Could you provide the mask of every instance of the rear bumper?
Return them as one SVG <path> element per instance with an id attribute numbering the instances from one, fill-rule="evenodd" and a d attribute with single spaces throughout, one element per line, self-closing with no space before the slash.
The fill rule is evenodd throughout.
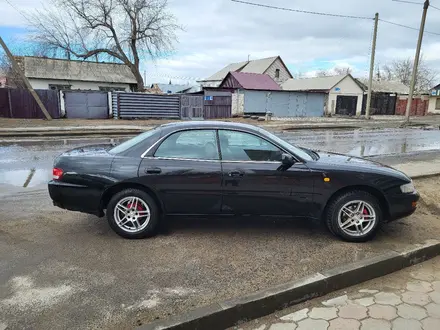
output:
<path id="1" fill-rule="evenodd" d="M 390 212 L 388 221 L 392 221 L 400 219 L 409 216 L 414 213 L 417 207 L 417 203 L 420 197 L 420 195 L 416 192 L 410 194 L 401 194 L 388 197 L 389 204 L 390 206 L 389 210 Z"/>
<path id="2" fill-rule="evenodd" d="M 103 211 L 100 207 L 101 196 L 101 192 L 89 187 L 57 181 L 50 181 L 48 184 L 48 188 L 49 194 L 53 202 L 53 205 L 64 209 L 102 216 L 104 215 Z"/>

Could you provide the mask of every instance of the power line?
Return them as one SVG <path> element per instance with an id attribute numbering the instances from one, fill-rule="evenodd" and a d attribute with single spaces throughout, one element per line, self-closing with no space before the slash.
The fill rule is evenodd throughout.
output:
<path id="1" fill-rule="evenodd" d="M 318 12 L 287 8 L 285 7 L 280 7 L 269 5 L 250 2 L 246 1 L 238 0 L 230 0 L 233 2 L 245 4 L 255 6 L 272 9 L 282 10 L 286 11 L 302 13 L 309 14 L 325 16 L 344 18 L 359 19 L 368 20 L 372 20 L 374 19 L 370 17 L 358 16 L 347 15 L 328 13 Z"/>
<path id="2" fill-rule="evenodd" d="M 431 7 L 437 10 L 440 10 L 440 8 L 432 5 L 430 3 L 430 7 Z"/>
<path id="3" fill-rule="evenodd" d="M 393 0 L 391 1 L 398 2 L 399 2 L 411 4 L 423 5 L 423 3 L 411 1 L 403 0 Z"/>
<path id="4" fill-rule="evenodd" d="M 385 23 L 401 27 L 417 31 L 419 31 L 419 28 L 417 28 L 401 24 L 390 21 L 385 20 L 381 19 L 378 19 L 381 21 Z M 440 36 L 440 33 L 430 32 L 425 30 L 424 32 L 428 34 Z"/>

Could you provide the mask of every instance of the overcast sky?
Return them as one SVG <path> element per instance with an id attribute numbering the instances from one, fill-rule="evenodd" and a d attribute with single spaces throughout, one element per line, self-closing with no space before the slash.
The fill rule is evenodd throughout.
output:
<path id="1" fill-rule="evenodd" d="M 201 78 L 206 78 L 230 63 L 248 60 L 248 54 L 251 59 L 280 55 L 293 74 L 299 72 L 311 76 L 316 70 L 327 69 L 337 66 L 351 66 L 358 77 L 367 77 L 373 25 L 373 20 L 363 20 L 310 15 L 251 6 L 224 0 L 169 0 L 170 8 L 186 30 L 179 33 L 179 43 L 175 44 L 176 52 L 168 58 L 145 62 L 142 68 L 147 70 L 147 83 L 158 82 L 189 83 Z M 419 27 L 423 6 L 401 3 L 387 0 L 248 0 L 253 2 L 297 9 L 348 15 L 374 17 L 375 12 L 379 12 L 380 18 L 413 27 Z M 390 62 L 394 59 L 414 56 L 418 32 L 380 22 L 377 49 L 377 62 L 382 65 Z M 2 15 L 0 22 L 0 33 L 8 42 L 16 44 L 26 33 L 26 20 L 4 0 L 0 0 L 0 11 Z M 425 34 L 423 49 L 424 56 L 432 68 L 440 71 L 440 35 Z M 431 7 L 428 12 L 426 31 L 440 33 L 440 11 Z M 31 11 L 46 1 L 26 0 L 9 0 L 22 12 Z M 431 4 L 440 8 L 440 0 L 431 0 Z"/>

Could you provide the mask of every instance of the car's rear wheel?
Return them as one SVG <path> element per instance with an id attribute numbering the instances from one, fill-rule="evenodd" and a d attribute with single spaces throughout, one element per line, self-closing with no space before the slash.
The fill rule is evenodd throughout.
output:
<path id="1" fill-rule="evenodd" d="M 144 191 L 136 189 L 126 189 L 114 195 L 108 203 L 107 212 L 107 216 L 110 227 L 119 235 L 125 238 L 129 238 L 133 239 L 150 237 L 154 235 L 157 225 L 159 216 L 157 206 L 153 199 Z"/>
<path id="2" fill-rule="evenodd" d="M 363 242 L 372 239 L 375 235 L 382 221 L 383 214 L 381 206 L 377 198 L 368 192 L 353 190 L 338 196 L 331 201 L 327 209 L 326 220 L 327 226 L 332 233 L 347 241 L 354 242 Z"/>

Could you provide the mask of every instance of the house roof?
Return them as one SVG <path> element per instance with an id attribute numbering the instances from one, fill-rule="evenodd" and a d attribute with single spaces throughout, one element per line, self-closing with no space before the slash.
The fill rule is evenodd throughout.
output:
<path id="1" fill-rule="evenodd" d="M 375 92 L 389 93 L 404 94 L 409 94 L 409 87 L 405 85 L 399 81 L 384 81 L 386 80 L 377 81 L 373 80 L 372 85 L 372 91 Z M 368 89 L 368 79 L 356 79 L 357 81 L 361 83 L 364 90 L 367 91 Z"/>
<path id="2" fill-rule="evenodd" d="M 284 82 L 281 86 L 283 90 L 298 91 L 305 91 L 309 90 L 320 91 L 325 91 L 329 90 L 345 78 L 348 75 L 338 75 L 336 76 L 316 77 L 312 78 L 290 79 Z"/>
<path id="3" fill-rule="evenodd" d="M 267 74 L 262 74 L 239 72 L 230 72 L 224 79 L 220 85 L 220 88 L 238 88 L 250 90 L 269 90 L 276 91 L 281 90 L 280 86 Z"/>
<path id="4" fill-rule="evenodd" d="M 156 84 L 160 90 L 164 93 L 178 93 L 189 89 L 193 86 L 186 85 L 172 84 L 163 84 L 160 83 Z"/>
<path id="5" fill-rule="evenodd" d="M 266 72 L 267 70 L 272 64 L 279 56 L 272 57 L 260 59 L 229 64 L 221 70 L 203 81 L 221 81 L 226 77 L 229 72 L 241 72 L 262 74 Z"/>
<path id="6" fill-rule="evenodd" d="M 123 64 L 115 63 L 108 63 L 84 61 L 35 57 L 26 57 L 17 57 L 17 60 L 24 70 L 25 76 L 29 78 L 64 80 L 89 81 L 96 82 L 119 83 L 135 84 L 136 80 L 129 67 Z"/>

